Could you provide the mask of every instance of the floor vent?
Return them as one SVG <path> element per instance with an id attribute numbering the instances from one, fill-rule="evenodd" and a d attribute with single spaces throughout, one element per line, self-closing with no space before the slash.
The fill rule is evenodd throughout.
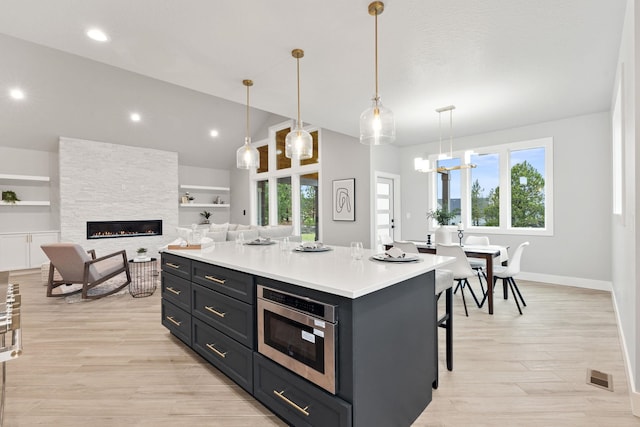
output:
<path id="1" fill-rule="evenodd" d="M 589 384 L 609 391 L 613 391 L 613 386 L 612 375 L 595 370 L 591 369 L 587 369 L 587 384 Z"/>

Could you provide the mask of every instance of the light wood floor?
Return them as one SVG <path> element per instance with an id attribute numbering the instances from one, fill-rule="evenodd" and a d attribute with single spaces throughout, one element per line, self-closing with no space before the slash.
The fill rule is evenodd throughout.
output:
<path id="1" fill-rule="evenodd" d="M 39 273 L 12 277 L 12 283 L 21 283 L 24 355 L 7 363 L 7 393 L 4 426 L 221 426 L 225 427 L 285 425 L 254 399 L 170 335 L 160 323 L 160 295 L 135 299 L 127 294 L 68 305 L 63 299 L 46 298 Z M 470 316 L 465 318 L 459 295 L 455 296 L 454 372 L 447 372 L 444 364 L 444 331 L 440 331 L 440 388 L 434 392 L 433 401 L 413 426 L 640 426 L 640 420 L 632 415 L 611 299 L 608 293 L 525 282 L 519 284 L 529 305 L 520 317 L 512 300 L 505 301 L 497 294 L 494 317 L 470 305 Z M 613 374 L 614 391 L 610 392 L 586 384 L 587 367 Z"/>

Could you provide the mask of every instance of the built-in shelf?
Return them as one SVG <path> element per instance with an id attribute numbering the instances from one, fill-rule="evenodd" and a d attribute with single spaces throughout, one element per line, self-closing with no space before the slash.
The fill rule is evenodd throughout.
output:
<path id="1" fill-rule="evenodd" d="M 0 200 L 0 205 L 5 206 L 50 206 L 50 202 L 48 201 L 16 201 L 15 203 L 11 203 L 3 201 Z"/>
<path id="2" fill-rule="evenodd" d="M 17 181 L 46 182 L 50 182 L 50 177 L 46 176 L 19 175 L 11 174 L 0 174 L 0 180 L 7 181 Z"/>
<path id="3" fill-rule="evenodd" d="M 230 204 L 218 204 L 198 203 L 189 203 L 185 204 L 180 204 L 180 207 L 185 207 L 204 208 L 206 207 L 211 208 L 223 208 L 230 207 Z"/>
<path id="4" fill-rule="evenodd" d="M 44 184 L 48 185 L 50 182 L 50 177 L 48 176 L 26 175 L 12 174 L 0 174 L 0 183 L 2 183 L 3 191 L 8 190 L 7 185 L 15 185 L 22 188 L 29 187 L 40 186 Z M 22 200 L 12 203 L 5 202 L 0 200 L 0 206 L 50 206 L 50 201 L 42 201 Z"/>
<path id="5" fill-rule="evenodd" d="M 212 191 L 230 191 L 230 187 L 205 186 L 195 185 L 180 185 L 181 190 L 182 189 L 189 190 Z"/>

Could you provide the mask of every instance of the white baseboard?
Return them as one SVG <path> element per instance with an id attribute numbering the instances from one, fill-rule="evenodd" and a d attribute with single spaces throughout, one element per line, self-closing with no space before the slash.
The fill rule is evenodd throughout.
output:
<path id="1" fill-rule="evenodd" d="M 516 280 L 519 278 L 524 280 L 568 286 L 612 292 L 612 283 L 609 281 L 594 280 L 592 279 L 573 277 L 552 275 L 526 272 L 522 272 L 516 276 Z"/>
<path id="2" fill-rule="evenodd" d="M 615 317 L 616 315 L 616 321 L 618 328 L 618 333 L 621 344 L 623 357 L 623 361 L 625 368 L 630 399 L 631 409 L 634 416 L 640 417 L 640 393 L 636 388 L 632 370 L 627 346 L 626 341 L 621 326 L 621 320 L 619 315 L 618 306 L 615 295 L 612 291 L 612 295 Z"/>

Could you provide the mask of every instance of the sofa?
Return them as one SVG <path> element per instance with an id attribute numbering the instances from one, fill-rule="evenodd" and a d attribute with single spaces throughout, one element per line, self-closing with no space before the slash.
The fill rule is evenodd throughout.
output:
<path id="1" fill-rule="evenodd" d="M 200 238 L 206 241 L 209 239 L 213 242 L 235 241 L 242 234 L 243 240 L 254 240 L 260 238 L 268 238 L 274 240 L 279 240 L 287 237 L 292 241 L 301 241 L 300 236 L 293 236 L 293 225 L 262 226 L 227 223 L 218 224 L 212 223 L 208 225 L 200 225 L 196 227 L 196 232 L 200 233 Z M 176 230 L 179 237 L 189 242 L 194 241 L 193 233 L 193 229 L 182 227 L 177 227 Z"/>

